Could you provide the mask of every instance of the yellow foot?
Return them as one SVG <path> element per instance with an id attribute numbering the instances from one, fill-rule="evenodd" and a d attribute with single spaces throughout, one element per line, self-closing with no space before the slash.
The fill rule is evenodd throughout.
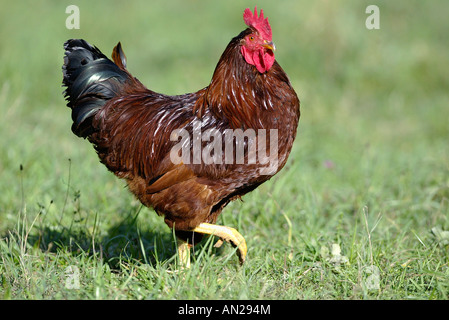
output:
<path id="1" fill-rule="evenodd" d="M 181 269 L 186 269 L 190 268 L 190 248 L 193 246 L 188 243 L 180 239 L 178 239 L 178 253 L 180 265 Z"/>
<path id="2" fill-rule="evenodd" d="M 242 235 L 234 228 L 224 226 L 205 223 L 201 223 L 199 226 L 192 230 L 194 232 L 216 236 L 220 238 L 214 246 L 218 248 L 222 245 L 224 241 L 231 243 L 233 246 L 238 248 L 237 252 L 241 265 L 245 262 L 247 251 L 247 247 L 246 242 Z M 190 249 L 192 245 L 178 238 L 178 252 L 180 267 L 181 270 L 190 268 Z"/>
<path id="3" fill-rule="evenodd" d="M 238 248 L 237 255 L 238 253 L 240 263 L 242 264 L 245 262 L 247 251 L 247 247 L 246 242 L 242 235 L 234 228 L 206 223 L 202 223 L 192 231 L 199 233 L 213 235 L 219 237 L 220 239 L 230 243 L 234 246 Z M 222 242 L 219 240 L 215 246 L 221 246 Z"/>

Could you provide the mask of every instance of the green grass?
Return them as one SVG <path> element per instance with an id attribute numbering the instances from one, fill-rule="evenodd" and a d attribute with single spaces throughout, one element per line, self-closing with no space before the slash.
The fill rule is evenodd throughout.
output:
<path id="1" fill-rule="evenodd" d="M 65 8 L 71 1 L 8 2 L 0 12 L 0 202 L 0 299 L 449 299 L 449 133 L 448 110 L 449 75 L 447 1 L 374 1 L 380 8 L 380 30 L 367 30 L 365 9 L 372 1 L 285 1 L 281 3 L 263 0 L 257 3 L 270 19 L 277 48 L 277 59 L 287 72 L 301 100 L 302 110 L 298 136 L 287 165 L 275 178 L 226 208 L 218 223 L 236 227 L 245 237 L 249 247 L 247 264 L 240 267 L 232 247 L 213 248 L 214 239 L 210 238 L 194 249 L 192 269 L 178 274 L 175 240 L 171 232 L 154 212 L 141 206 L 124 187 L 124 182 L 117 179 L 100 164 L 92 147 L 72 134 L 70 114 L 63 99 L 61 86 L 62 44 L 68 38 L 84 38 L 109 54 L 116 42 L 121 41 L 128 58 L 128 69 L 153 90 L 173 94 L 193 91 L 207 85 L 220 55 L 230 39 L 244 28 L 241 15 L 245 7 L 255 5 L 250 1 L 206 2 L 182 1 L 160 2 L 150 5 L 146 1 L 78 2 L 81 12 L 81 29 L 67 31 Z M 77 274 L 80 283 L 71 282 Z"/>

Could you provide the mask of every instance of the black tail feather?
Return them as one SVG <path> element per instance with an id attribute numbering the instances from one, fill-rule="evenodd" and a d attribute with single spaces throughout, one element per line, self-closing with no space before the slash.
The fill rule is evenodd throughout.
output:
<path id="1" fill-rule="evenodd" d="M 94 130 L 91 125 L 92 117 L 102 108 L 106 101 L 116 96 L 120 91 L 124 83 L 129 77 L 128 73 L 122 70 L 110 60 L 97 48 L 92 46 L 82 39 L 73 39 L 67 41 L 64 45 L 65 52 L 63 70 L 63 84 L 66 88 L 64 95 L 68 103 L 66 105 L 72 109 L 72 121 L 73 119 L 72 131 L 77 135 L 81 137 L 88 137 Z"/>

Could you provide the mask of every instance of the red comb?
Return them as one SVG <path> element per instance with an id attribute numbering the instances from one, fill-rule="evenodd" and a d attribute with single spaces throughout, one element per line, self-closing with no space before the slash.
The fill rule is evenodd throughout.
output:
<path id="1" fill-rule="evenodd" d="M 272 39 L 272 30 L 267 18 L 264 19 L 263 11 L 261 8 L 260 12 L 260 16 L 258 17 L 257 11 L 257 7 L 255 7 L 254 14 L 253 14 L 249 8 L 246 8 L 243 15 L 244 21 L 247 26 L 252 27 L 258 31 L 264 39 L 264 40 L 271 41 Z"/>

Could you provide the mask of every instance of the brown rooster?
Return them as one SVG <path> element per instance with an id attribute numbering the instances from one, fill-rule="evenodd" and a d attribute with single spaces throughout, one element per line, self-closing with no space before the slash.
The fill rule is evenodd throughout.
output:
<path id="1" fill-rule="evenodd" d="M 248 28 L 230 41 L 217 65 L 209 85 L 197 92 L 174 96 L 157 93 L 148 89 L 126 70 L 126 58 L 119 42 L 113 51 L 111 61 L 95 47 L 80 39 L 73 39 L 66 42 L 63 70 L 63 83 L 66 87 L 65 96 L 72 111 L 72 131 L 80 137 L 87 138 L 94 146 L 102 163 L 119 178 L 125 179 L 131 192 L 146 206 L 154 209 L 176 233 L 180 260 L 184 267 L 190 266 L 190 248 L 201 239 L 203 234 L 215 235 L 237 247 L 241 264 L 245 261 L 247 249 L 245 240 L 235 229 L 214 224 L 224 207 L 230 202 L 253 190 L 278 172 L 285 164 L 295 138 L 300 114 L 298 98 L 285 72 L 275 60 L 271 28 L 261 9 L 259 17 L 255 7 L 254 13 L 249 9 L 245 9 L 243 17 Z"/>

